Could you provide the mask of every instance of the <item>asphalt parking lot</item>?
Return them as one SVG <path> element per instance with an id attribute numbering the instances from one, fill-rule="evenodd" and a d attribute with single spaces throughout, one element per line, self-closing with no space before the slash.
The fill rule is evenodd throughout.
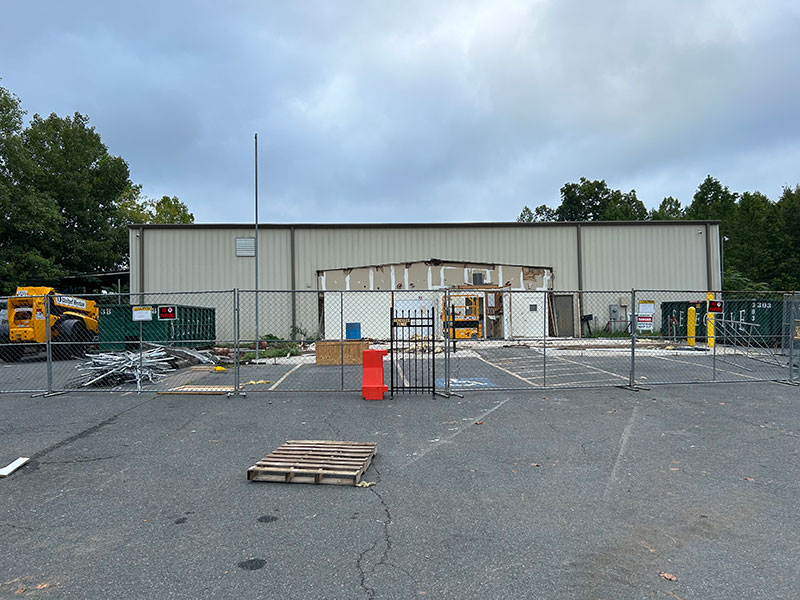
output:
<path id="1" fill-rule="evenodd" d="M 683 598 L 797 598 L 800 594 L 797 498 L 800 494 L 800 417 L 797 388 L 778 384 L 665 386 L 638 392 L 610 389 L 499 393 L 471 392 L 463 398 L 398 397 L 380 402 L 362 401 L 357 394 L 251 394 L 246 397 L 94 394 L 34 398 L 20 394 L 0 394 L 0 466 L 27 455 L 32 462 L 0 483 L 0 598 Z M 369 488 L 247 482 L 246 469 L 288 439 L 331 439 L 378 442 L 378 453 L 364 480 L 377 483 Z"/>

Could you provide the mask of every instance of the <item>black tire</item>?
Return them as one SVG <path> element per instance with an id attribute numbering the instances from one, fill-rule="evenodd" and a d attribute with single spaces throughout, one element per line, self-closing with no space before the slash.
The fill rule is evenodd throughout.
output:
<path id="1" fill-rule="evenodd" d="M 53 358 L 57 360 L 67 360 L 75 357 L 79 358 L 84 357 L 89 348 L 89 344 L 92 340 L 92 336 L 82 321 L 75 319 L 66 319 L 59 321 L 56 325 L 58 333 L 54 340 L 52 351 Z"/>
<path id="2" fill-rule="evenodd" d="M 23 356 L 24 350 L 24 346 L 8 343 L 10 342 L 4 341 L 6 345 L 0 346 L 0 359 L 6 362 L 19 362 Z"/>
<path id="3" fill-rule="evenodd" d="M 24 346 L 11 343 L 9 337 L 9 328 L 7 322 L 0 322 L 0 349 L 0 359 L 6 362 L 17 362 L 21 359 L 24 352 Z"/>
<path id="4" fill-rule="evenodd" d="M 72 355 L 75 357 L 82 358 L 86 355 L 90 348 L 90 345 L 93 340 L 93 336 L 86 327 L 83 322 L 79 321 L 73 328 L 73 334 L 72 338 L 75 343 L 72 348 Z"/>

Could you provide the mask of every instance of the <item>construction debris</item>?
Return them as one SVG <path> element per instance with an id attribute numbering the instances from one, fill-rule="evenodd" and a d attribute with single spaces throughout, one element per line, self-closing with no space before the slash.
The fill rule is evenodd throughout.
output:
<path id="1" fill-rule="evenodd" d="M 141 352 L 132 351 L 101 353 L 87 356 L 87 360 L 77 364 L 78 375 L 72 382 L 81 388 L 96 385 L 109 386 L 136 383 L 138 390 L 143 383 L 156 383 L 178 368 L 189 366 L 193 364 L 202 363 L 214 365 L 214 361 L 208 353 L 189 349 L 168 347 L 147 343 L 148 349 Z"/>

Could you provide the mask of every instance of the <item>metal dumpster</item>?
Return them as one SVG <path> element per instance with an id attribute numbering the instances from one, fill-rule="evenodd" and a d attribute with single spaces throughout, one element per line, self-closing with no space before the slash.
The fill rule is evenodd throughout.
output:
<path id="1" fill-rule="evenodd" d="M 166 345 L 199 348 L 212 348 L 216 338 L 215 308 L 183 305 L 151 305 L 152 320 L 137 322 L 132 320 L 132 305 L 105 305 L 99 307 L 99 351 L 117 351 L 138 349 L 139 336 L 141 327 L 143 341 Z"/>

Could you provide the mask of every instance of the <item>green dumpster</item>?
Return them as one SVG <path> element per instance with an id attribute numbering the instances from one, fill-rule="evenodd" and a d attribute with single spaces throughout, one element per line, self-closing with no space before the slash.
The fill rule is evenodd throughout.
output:
<path id="1" fill-rule="evenodd" d="M 132 305 L 104 305 L 99 308 L 99 349 L 104 352 L 111 351 L 136 350 L 139 346 L 140 324 L 143 341 L 165 345 L 198 348 L 212 348 L 216 338 L 215 308 L 181 305 L 151 305 L 151 321 L 132 321 Z"/>
<path id="2" fill-rule="evenodd" d="M 693 306 L 696 310 L 695 319 L 695 323 L 696 339 L 704 341 L 706 331 L 705 327 L 706 319 L 706 300 L 692 302 L 688 301 L 667 301 L 661 303 L 661 332 L 664 337 L 677 341 L 686 339 L 687 335 L 688 309 Z"/>
<path id="3" fill-rule="evenodd" d="M 719 343 L 736 343 L 747 336 L 760 342 L 775 345 L 780 341 L 783 319 L 783 304 L 782 300 L 758 299 L 726 299 L 723 305 L 723 313 L 715 317 L 727 323 L 716 332 Z M 704 341 L 706 334 L 706 300 L 696 302 L 682 301 L 661 302 L 662 335 L 674 340 L 684 340 L 687 335 L 687 316 L 689 307 L 696 308 L 696 336 L 699 341 Z"/>
<path id="4" fill-rule="evenodd" d="M 753 338 L 753 342 L 762 345 L 774 346 L 780 344 L 783 322 L 783 301 L 767 299 L 726 299 L 723 308 L 723 318 L 731 324 L 727 327 L 736 331 L 735 339 L 744 338 Z M 725 343 L 733 343 L 734 340 L 721 340 Z"/>

